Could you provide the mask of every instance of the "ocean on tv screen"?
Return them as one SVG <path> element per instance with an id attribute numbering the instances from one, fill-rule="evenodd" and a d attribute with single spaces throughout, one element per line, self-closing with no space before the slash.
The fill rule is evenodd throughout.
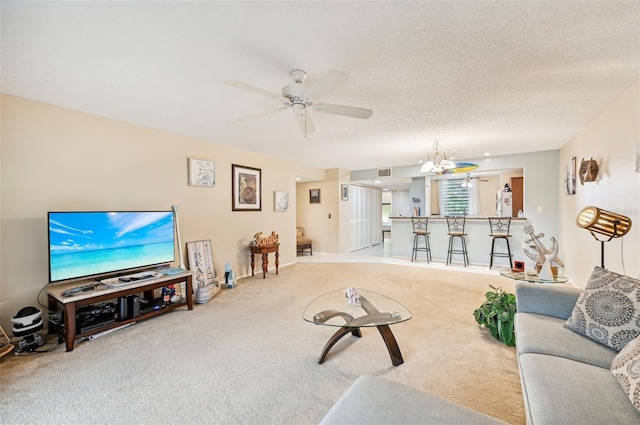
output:
<path id="1" fill-rule="evenodd" d="M 62 212 L 49 214 L 49 241 L 50 281 L 56 281 L 147 266 L 174 261 L 174 212 L 161 211 L 159 212 Z"/>

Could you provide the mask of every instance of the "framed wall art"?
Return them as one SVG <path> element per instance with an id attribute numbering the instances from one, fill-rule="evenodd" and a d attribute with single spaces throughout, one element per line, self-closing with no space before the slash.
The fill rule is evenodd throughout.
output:
<path id="1" fill-rule="evenodd" d="M 285 212 L 288 210 L 289 202 L 289 193 L 287 192 L 281 192 L 275 191 L 274 194 L 274 210 L 277 212 Z"/>
<path id="2" fill-rule="evenodd" d="M 577 168 L 576 161 L 576 157 L 572 157 L 567 163 L 566 172 L 566 195 L 576 195 L 576 181 L 577 173 L 576 166 Z"/>
<path id="3" fill-rule="evenodd" d="M 320 189 L 310 189 L 309 191 L 309 195 L 310 203 L 313 204 L 320 204 Z"/>
<path id="4" fill-rule="evenodd" d="M 215 187 L 215 163 L 210 161 L 188 158 L 189 178 L 189 186 L 211 187 Z"/>
<path id="5" fill-rule="evenodd" d="M 640 173 L 640 137 L 637 141 L 636 150 L 636 160 L 635 169 L 636 173 Z"/>
<path id="6" fill-rule="evenodd" d="M 349 185 L 346 184 L 342 184 L 341 187 L 341 200 L 344 201 L 348 201 L 349 199 Z"/>
<path id="7" fill-rule="evenodd" d="M 232 164 L 232 211 L 261 211 L 261 201 L 262 197 L 261 184 L 261 169 Z"/>

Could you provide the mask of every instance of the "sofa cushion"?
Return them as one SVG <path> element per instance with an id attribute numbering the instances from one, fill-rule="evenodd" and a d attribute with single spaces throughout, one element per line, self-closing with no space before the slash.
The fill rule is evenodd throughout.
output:
<path id="1" fill-rule="evenodd" d="M 623 348 L 614 359 L 611 366 L 611 370 L 614 375 L 629 398 L 634 405 L 636 409 L 640 411 L 640 337 L 637 337 Z"/>
<path id="2" fill-rule="evenodd" d="M 561 318 L 565 320 L 570 317 L 577 300 L 582 291 L 582 289 L 567 285 L 544 285 L 521 281 L 516 281 L 515 291 L 517 302 L 517 312 L 533 313 Z"/>
<path id="3" fill-rule="evenodd" d="M 609 368 L 617 352 L 609 347 L 599 344 L 584 336 L 576 333 L 564 327 L 565 319 L 538 314 L 517 312 L 515 316 L 515 330 L 517 337 L 517 353 L 535 353 L 553 355 L 594 365 L 605 368 Z"/>
<path id="4" fill-rule="evenodd" d="M 578 299 L 570 317 L 566 321 L 567 328 L 619 351 L 630 341 L 640 334 L 640 281 L 601 268 L 595 267 L 585 288 Z"/>
<path id="5" fill-rule="evenodd" d="M 606 424 L 640 424 L 640 415 L 634 407 L 610 370 L 560 357 L 539 354 L 525 353 L 518 356 L 524 398 L 528 416 L 528 425 Z"/>
<path id="6" fill-rule="evenodd" d="M 336 403 L 321 422 L 320 425 L 338 424 L 343 425 L 347 424 L 351 425 L 364 424 L 368 425 L 434 424 L 504 424 L 504 422 L 444 399 L 429 394 L 402 384 L 374 376 L 365 375 L 358 378 Z"/>

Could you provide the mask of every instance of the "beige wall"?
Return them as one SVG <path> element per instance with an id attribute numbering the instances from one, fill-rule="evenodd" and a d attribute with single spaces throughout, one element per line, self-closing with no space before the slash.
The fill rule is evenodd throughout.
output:
<path id="1" fill-rule="evenodd" d="M 571 196 L 565 194 L 564 189 L 559 194 L 561 239 L 560 255 L 567 265 L 566 271 L 576 285 L 584 287 L 594 266 L 600 265 L 600 243 L 594 240 L 589 232 L 576 226 L 575 221 L 578 214 L 584 207 L 591 205 L 628 216 L 632 219 L 632 227 L 626 236 L 605 243 L 605 267 L 610 270 L 640 278 L 640 173 L 634 173 L 637 144 L 640 137 L 640 82 L 637 82 L 609 106 L 561 149 L 560 163 L 562 169 L 571 157 L 577 157 L 578 168 L 582 158 L 598 160 L 599 172 L 596 181 L 581 185 L 578 179 L 576 194 Z M 564 188 L 564 168 L 558 185 Z"/>
<path id="2" fill-rule="evenodd" d="M 2 94 L 1 171 L 0 322 L 5 330 L 12 327 L 8 319 L 24 306 L 35 305 L 38 294 L 48 281 L 46 213 L 57 210 L 170 210 L 172 205 L 178 205 L 182 245 L 189 241 L 207 239 L 212 241 L 215 268 L 223 271 L 225 261 L 230 262 L 239 277 L 251 272 L 247 246 L 255 233 L 276 231 L 280 236 L 280 264 L 284 265 L 296 262 L 295 241 L 296 211 L 296 174 L 323 179 L 325 170 L 302 166 L 257 154 L 102 118 Z M 262 169 L 262 212 L 231 212 L 231 167 L 233 163 Z M 216 188 L 189 187 L 187 183 L 188 157 L 214 161 L 216 168 Z M 274 191 L 290 192 L 291 206 L 288 212 L 274 212 Z M 322 191 L 326 201 L 329 189 Z M 46 295 L 39 298 L 46 305 Z"/>

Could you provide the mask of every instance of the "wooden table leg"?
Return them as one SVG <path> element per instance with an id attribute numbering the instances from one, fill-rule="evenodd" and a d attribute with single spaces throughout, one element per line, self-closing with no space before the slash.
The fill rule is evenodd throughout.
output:
<path id="1" fill-rule="evenodd" d="M 192 277 L 191 275 L 186 278 L 186 294 L 187 304 L 188 310 L 193 310 L 194 306 L 193 293 L 193 288 Z"/>
<path id="2" fill-rule="evenodd" d="M 255 257 L 254 253 L 251 253 L 251 268 L 252 276 L 254 276 Z"/>
<path id="3" fill-rule="evenodd" d="M 65 330 L 66 350 L 68 352 L 74 350 L 74 344 L 76 333 L 76 315 L 75 302 L 70 302 L 65 304 L 64 319 Z"/>
<path id="4" fill-rule="evenodd" d="M 268 269 L 268 253 L 266 252 L 262 254 L 262 262 L 263 278 L 266 278 L 266 274 Z"/>
<path id="5" fill-rule="evenodd" d="M 386 345 L 392 361 L 393 366 L 397 366 L 403 364 L 403 359 L 399 348 L 396 340 L 388 325 L 379 325 L 377 327 Z"/>
<path id="6" fill-rule="evenodd" d="M 324 347 L 318 362 L 320 365 L 324 362 L 327 355 L 329 351 L 341 338 L 350 333 L 354 336 L 358 337 L 362 336 L 361 332 L 359 328 L 355 328 L 343 327 L 334 333 Z"/>
<path id="7" fill-rule="evenodd" d="M 277 250 L 275 253 L 275 262 L 276 274 L 278 274 L 279 260 L 279 253 Z"/>

